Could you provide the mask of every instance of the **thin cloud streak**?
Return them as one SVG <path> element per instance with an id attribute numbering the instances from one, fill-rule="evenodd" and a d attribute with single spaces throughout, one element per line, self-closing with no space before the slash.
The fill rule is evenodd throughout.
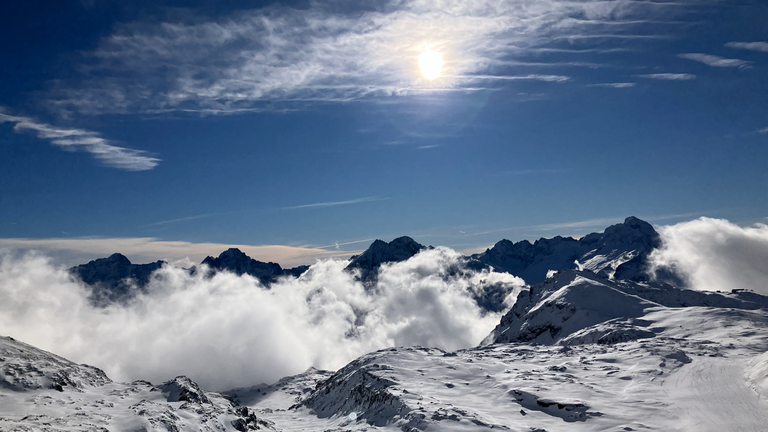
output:
<path id="1" fill-rule="evenodd" d="M 334 207 L 332 206 L 346 205 L 363 203 L 379 201 L 387 200 L 390 198 L 370 197 L 366 197 L 346 201 L 326 202 L 315 203 L 295 206 L 283 207 L 282 209 L 286 210 L 293 209 L 313 208 Z"/>
<path id="2" fill-rule="evenodd" d="M 550 75 L 530 74 L 528 75 L 516 75 L 512 76 L 496 75 L 479 75 L 457 76 L 457 78 L 463 78 L 471 80 L 475 79 L 480 80 L 535 80 L 549 82 L 568 82 L 571 78 L 567 76 L 555 75 Z"/>
<path id="3" fill-rule="evenodd" d="M 761 129 L 757 131 L 758 133 L 763 134 L 768 133 L 768 127 Z"/>
<path id="4" fill-rule="evenodd" d="M 97 159 L 107 166 L 128 171 L 142 171 L 154 169 L 161 160 L 153 157 L 146 156 L 144 151 L 120 147 L 109 144 L 110 141 L 101 137 L 95 132 L 79 129 L 58 128 L 48 124 L 36 122 L 28 117 L 7 115 L 0 112 L 0 123 L 15 123 L 13 130 L 18 133 L 28 131 L 34 133 L 38 138 L 48 140 L 53 144 L 69 151 L 82 150 L 90 153 Z"/>
<path id="5" fill-rule="evenodd" d="M 753 62 L 737 59 L 731 59 L 723 58 L 718 56 L 700 53 L 687 53 L 685 54 L 679 54 L 678 57 L 695 61 L 700 62 L 713 67 L 736 67 L 742 69 L 751 68 L 750 64 Z"/>
<path id="6" fill-rule="evenodd" d="M 637 77 L 653 79 L 659 80 L 682 81 L 691 80 L 696 78 L 696 75 L 692 74 L 684 73 L 658 73 L 654 74 L 648 74 L 634 75 Z"/>
<path id="7" fill-rule="evenodd" d="M 724 44 L 725 46 L 731 48 L 748 50 L 768 53 L 768 42 L 732 42 Z"/>
<path id="8" fill-rule="evenodd" d="M 637 84 L 636 83 L 630 82 L 620 82 L 616 83 L 606 83 L 588 84 L 587 87 L 598 87 L 619 88 L 629 88 L 633 87 Z"/>

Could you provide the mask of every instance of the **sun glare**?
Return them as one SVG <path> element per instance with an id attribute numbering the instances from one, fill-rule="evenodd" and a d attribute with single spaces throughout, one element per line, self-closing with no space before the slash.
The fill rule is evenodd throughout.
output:
<path id="1" fill-rule="evenodd" d="M 419 65 L 422 73 L 426 78 L 431 80 L 439 77 L 443 63 L 441 54 L 431 50 L 425 50 L 419 57 Z"/>

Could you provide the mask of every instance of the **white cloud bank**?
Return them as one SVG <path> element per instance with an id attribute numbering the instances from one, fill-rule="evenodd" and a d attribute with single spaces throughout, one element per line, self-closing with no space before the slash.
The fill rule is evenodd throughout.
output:
<path id="1" fill-rule="evenodd" d="M 288 278 L 264 291 L 252 277 L 220 273 L 209 280 L 168 266 L 157 272 L 149 287 L 150 294 L 139 298 L 131 305 L 94 309 L 87 302 L 85 288 L 71 280 L 64 270 L 55 268 L 41 254 L 22 257 L 0 256 L 0 332 L 79 362 L 100 366 L 115 380 L 149 379 L 155 383 L 184 373 L 208 389 L 223 389 L 274 381 L 284 376 L 301 372 L 311 366 L 334 369 L 367 352 L 395 345 L 436 346 L 452 350 L 476 345 L 499 322 L 500 314 L 483 314 L 469 293 L 482 283 L 503 283 L 516 290 L 508 299 L 514 299 L 523 281 L 510 275 L 484 272 L 460 276 L 447 276 L 460 257 L 452 250 L 440 248 L 423 252 L 405 262 L 384 266 L 377 289 L 368 291 L 343 269 L 347 262 L 335 260 L 318 261 L 301 279 Z"/>
<path id="2" fill-rule="evenodd" d="M 750 227 L 741 227 L 725 220 L 705 218 L 663 227 L 659 230 L 664 242 L 664 247 L 652 254 L 651 258 L 656 266 L 671 266 L 683 272 L 687 277 L 692 288 L 702 290 L 716 290 L 749 289 L 759 293 L 768 295 L 768 226 L 760 224 Z"/>
<path id="3" fill-rule="evenodd" d="M 39 138 L 49 140 L 53 144 L 69 151 L 84 150 L 107 166 L 129 171 L 138 171 L 151 170 L 157 166 L 161 159 L 146 156 L 144 151 L 115 146 L 111 144 L 109 140 L 100 137 L 98 133 L 80 129 L 59 128 L 48 124 L 37 122 L 28 117 L 8 115 L 0 112 L 0 123 L 15 123 L 14 128 L 15 132 L 31 131 Z"/>
<path id="4" fill-rule="evenodd" d="M 530 0 L 501 1 L 493 0 L 467 1 L 396 0 L 377 3 L 374 7 L 335 2 L 312 2 L 307 10 L 278 6 L 242 11 L 215 21 L 201 19 L 189 22 L 135 23 L 120 26 L 86 57 L 81 83 L 72 82 L 53 93 L 53 105 L 85 113 L 191 111 L 207 113 L 229 113 L 276 108 L 273 104 L 288 101 L 349 101 L 375 96 L 387 96 L 451 90 L 473 91 L 503 80 L 533 80 L 563 82 L 570 78 L 562 75 L 500 73 L 514 59 L 557 44 L 594 43 L 589 40 L 651 38 L 658 36 L 637 34 L 643 24 L 672 16 L 684 6 L 659 2 Z M 441 53 L 444 63 L 440 79 L 426 80 L 418 69 L 418 57 L 427 48 Z M 537 67 L 549 67 L 543 61 Z"/>

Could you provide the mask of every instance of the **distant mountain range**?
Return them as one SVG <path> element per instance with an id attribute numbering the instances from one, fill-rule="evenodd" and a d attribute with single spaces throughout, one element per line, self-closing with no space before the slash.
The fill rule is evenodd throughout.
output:
<path id="1" fill-rule="evenodd" d="M 653 250 L 661 246 L 661 238 L 651 225 L 635 217 L 627 217 L 624 222 L 606 228 L 603 233 L 592 233 L 579 239 L 557 236 L 550 239 L 541 238 L 533 243 L 526 240 L 515 243 L 505 239 L 485 251 L 464 258 L 465 268 L 471 270 L 490 270 L 509 273 L 522 278 L 530 285 L 544 281 L 551 270 L 586 270 L 610 279 L 639 281 L 649 281 L 648 258 Z M 70 272 L 92 287 L 92 299 L 95 304 L 124 301 L 145 290 L 152 273 L 164 265 L 163 261 L 146 264 L 133 264 L 123 255 L 117 253 L 107 258 L 99 259 L 71 268 Z M 227 271 L 240 275 L 247 274 L 257 279 L 267 288 L 282 276 L 298 277 L 310 268 L 306 265 L 284 270 L 278 263 L 259 261 L 251 258 L 237 248 L 230 248 L 215 258 L 210 256 L 204 259 L 199 266 L 189 270 L 194 273 L 206 268 L 213 272 Z M 346 269 L 355 273 L 366 284 L 375 284 L 381 264 L 405 261 L 420 252 L 433 247 L 420 244 L 405 235 L 388 242 L 376 240 L 362 254 L 351 257 Z M 681 285 L 671 272 L 664 272 L 662 276 Z"/>

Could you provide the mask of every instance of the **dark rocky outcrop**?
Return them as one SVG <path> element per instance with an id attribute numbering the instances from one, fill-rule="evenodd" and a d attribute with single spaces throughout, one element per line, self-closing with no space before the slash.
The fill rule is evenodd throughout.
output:
<path id="1" fill-rule="evenodd" d="M 162 261 L 145 264 L 132 264 L 128 258 L 121 254 L 115 253 L 109 257 L 93 260 L 88 263 L 70 268 L 69 272 L 81 280 L 91 288 L 90 300 L 94 304 L 100 306 L 115 302 L 124 302 L 132 298 L 139 292 L 144 292 L 153 272 L 159 269 L 166 263 Z"/>
<path id="2" fill-rule="evenodd" d="M 360 270 L 360 279 L 368 282 L 373 281 L 377 278 L 379 267 L 384 263 L 393 262 L 399 262 L 404 261 L 412 257 L 421 251 L 428 248 L 406 236 L 395 239 L 388 243 L 378 239 L 374 241 L 368 249 L 359 255 L 351 257 L 351 260 L 346 269 L 350 271 Z"/>
<path id="3" fill-rule="evenodd" d="M 231 248 L 221 253 L 217 258 L 209 256 L 202 261 L 201 265 L 205 265 L 215 271 L 228 271 L 240 275 L 247 274 L 256 278 L 266 287 L 282 276 L 290 276 L 297 277 L 304 273 L 309 267 L 305 265 L 289 269 L 283 269 L 279 264 L 272 262 L 261 262 L 250 257 L 236 248 Z"/>

